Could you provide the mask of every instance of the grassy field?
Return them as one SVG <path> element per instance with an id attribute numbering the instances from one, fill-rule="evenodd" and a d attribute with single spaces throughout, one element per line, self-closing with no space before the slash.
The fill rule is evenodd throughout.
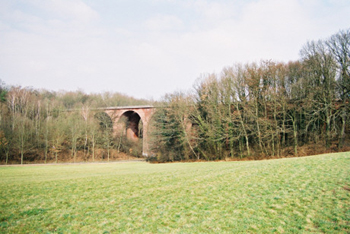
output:
<path id="1" fill-rule="evenodd" d="M 0 167 L 1 184 L 0 197 L 0 233 L 7 233 L 170 233 L 274 233 L 298 233 L 303 232 L 350 233 L 350 163 L 350 152 L 299 158 L 259 161 L 232 162 L 182 163 L 167 164 L 127 163 L 69 165 L 23 166 Z"/>

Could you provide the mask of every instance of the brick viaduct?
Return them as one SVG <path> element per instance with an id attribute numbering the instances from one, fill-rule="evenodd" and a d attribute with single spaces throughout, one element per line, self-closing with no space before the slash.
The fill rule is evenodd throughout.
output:
<path id="1" fill-rule="evenodd" d="M 148 127 L 151 117 L 155 111 L 155 107 L 151 106 L 126 106 L 124 107 L 109 107 L 99 109 L 104 112 L 111 118 L 113 125 L 113 131 L 114 135 L 118 134 L 122 134 L 126 135 L 127 139 L 136 142 L 140 140 L 139 131 L 139 123 L 141 119 L 143 126 L 142 138 L 143 144 L 143 148 L 142 152 L 143 156 L 147 156 L 150 154 L 149 131 Z M 124 118 L 126 122 L 120 121 Z"/>

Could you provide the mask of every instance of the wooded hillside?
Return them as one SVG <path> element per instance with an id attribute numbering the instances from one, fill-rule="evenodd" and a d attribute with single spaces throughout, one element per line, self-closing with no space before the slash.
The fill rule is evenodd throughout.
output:
<path id="1" fill-rule="evenodd" d="M 36 90 L 32 88 L 24 88 L 16 86 L 12 87 L 8 87 L 4 84 L 1 85 L 0 122 L 0 149 L 1 161 L 4 163 L 19 163 L 35 161 L 39 162 L 56 161 L 60 161 L 93 160 L 97 159 L 109 160 L 111 150 L 116 149 L 120 152 L 128 151 L 130 146 L 123 141 L 113 138 L 111 120 L 104 118 L 104 115 L 100 115 L 101 111 L 96 111 L 96 108 L 115 106 L 140 105 L 149 103 L 149 101 L 136 99 L 122 94 L 106 92 L 102 94 L 87 94 L 81 91 L 71 92 L 53 92 L 45 90 Z M 136 151 L 134 155 L 141 155 L 141 153 Z"/>
<path id="2" fill-rule="evenodd" d="M 350 28 L 339 32 L 324 40 L 310 41 L 300 50 L 300 60 L 284 63 L 267 60 L 245 64 L 237 64 L 224 68 L 220 74 L 212 74 L 202 75 L 197 81 L 192 91 L 188 93 L 179 92 L 165 95 L 162 101 L 153 104 L 158 107 L 149 130 L 151 134 L 153 159 L 159 161 L 240 159 L 247 158 L 253 159 L 273 157 L 306 155 L 326 152 L 350 150 L 349 102 L 350 96 Z M 54 92 L 14 86 L 10 87 L 0 84 L 0 159 L 2 163 L 19 163 L 34 161 L 89 160 L 102 159 L 109 160 L 111 150 L 141 155 L 140 149 L 130 150 L 132 146 L 124 139 L 113 136 L 111 122 L 97 114 L 93 109 L 103 107 L 151 104 L 150 101 L 136 99 L 117 93 L 87 94 L 81 91 L 71 92 Z"/>
<path id="3" fill-rule="evenodd" d="M 195 85 L 192 93 L 176 93 L 168 95 L 164 98 L 164 105 L 171 108 L 164 108 L 156 113 L 154 124 L 154 150 L 157 154 L 157 160 L 164 161 L 191 159 L 217 160 L 231 158 L 258 158 L 306 155 L 341 150 L 350 150 L 349 145 L 350 51 L 350 29 L 341 31 L 327 39 L 308 42 L 300 51 L 301 58 L 297 61 L 283 63 L 265 60 L 258 63 L 238 64 L 224 68 L 220 74 L 211 74 L 203 75 Z"/>

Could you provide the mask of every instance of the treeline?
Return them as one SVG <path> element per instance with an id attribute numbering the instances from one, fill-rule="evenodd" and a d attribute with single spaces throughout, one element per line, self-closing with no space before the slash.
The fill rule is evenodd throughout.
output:
<path id="1" fill-rule="evenodd" d="M 55 92 L 44 90 L 37 90 L 32 88 L 15 86 L 7 86 L 1 82 L 0 89 L 0 159 L 2 163 L 21 163 L 31 161 L 43 162 L 68 160 L 72 161 L 79 160 L 109 160 L 112 150 L 127 151 L 127 146 L 120 140 L 116 141 L 115 137 L 112 133 L 112 121 L 102 112 L 96 111 L 96 108 L 115 106 L 142 105 L 149 104 L 149 101 L 136 99 L 122 94 L 107 92 L 100 94 L 87 94 L 81 91 L 71 92 Z"/>
<path id="2" fill-rule="evenodd" d="M 324 152 L 350 150 L 349 126 L 350 96 L 350 29 L 336 33 L 327 39 L 309 42 L 300 50 L 300 60 L 286 63 L 265 60 L 258 63 L 238 64 L 224 68 L 220 74 L 207 74 L 199 78 L 190 93 L 179 92 L 166 95 L 162 101 L 153 105 L 159 107 L 153 116 L 148 130 L 152 155 L 151 159 L 159 161 L 194 160 L 210 160 L 277 157 L 293 155 L 297 156 Z M 114 106 L 147 105 L 151 104 L 149 100 L 141 100 L 117 93 L 87 94 L 82 91 L 70 92 L 54 92 L 24 87 L 10 86 L 0 83 L 0 163 L 21 163 L 31 161 L 81 161 L 108 160 L 115 155 L 113 151 L 131 153 L 136 156 L 142 154 L 142 140 L 136 146 L 126 140 L 122 134 L 113 134 L 112 120 L 105 113 L 96 111 L 96 108 Z M 142 133 L 142 122 L 139 127 Z"/>
<path id="3" fill-rule="evenodd" d="M 287 63 L 282 63 L 266 60 L 259 63 L 239 64 L 224 68 L 220 74 L 211 74 L 203 75 L 194 86 L 193 93 L 177 93 L 166 95 L 163 101 L 163 107 L 156 112 L 153 119 L 153 150 L 156 154 L 154 159 L 161 161 L 192 160 L 190 159 L 217 160 L 231 158 L 258 158 L 287 156 L 293 154 L 297 156 L 314 152 L 319 153 L 332 150 L 345 150 L 344 146 L 349 146 L 349 136 L 350 60 L 350 29 L 341 31 L 327 39 L 309 42 L 300 50 L 300 60 Z"/>

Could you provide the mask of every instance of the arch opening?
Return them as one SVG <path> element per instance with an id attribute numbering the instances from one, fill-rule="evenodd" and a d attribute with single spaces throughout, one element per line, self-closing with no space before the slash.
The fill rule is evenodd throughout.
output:
<path id="1" fill-rule="evenodd" d="M 126 139 L 133 142 L 138 142 L 140 138 L 143 138 L 143 124 L 142 120 L 140 116 L 137 112 L 133 111 L 126 111 L 121 117 L 119 121 L 119 125 L 122 125 L 123 130 L 121 131 L 125 137 L 126 135 Z"/>
<path id="2" fill-rule="evenodd" d="M 133 155 L 138 157 L 142 155 L 143 149 L 143 124 L 142 120 L 140 116 L 137 112 L 133 111 L 127 111 L 122 114 L 117 124 L 118 128 L 117 140 L 119 138 L 119 143 L 120 149 L 126 153 Z"/>

